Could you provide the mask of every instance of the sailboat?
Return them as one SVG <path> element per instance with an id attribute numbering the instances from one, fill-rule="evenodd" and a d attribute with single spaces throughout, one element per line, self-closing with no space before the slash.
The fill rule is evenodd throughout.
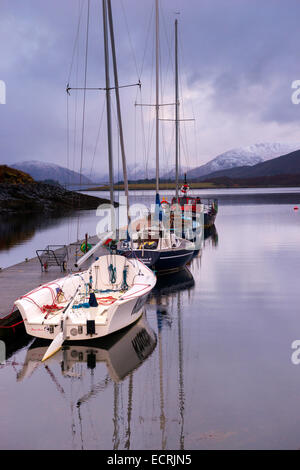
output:
<path id="1" fill-rule="evenodd" d="M 23 318 L 26 331 L 31 336 L 52 340 L 42 360 L 46 360 L 60 349 L 65 340 L 75 341 L 103 337 L 129 326 L 138 320 L 144 311 L 144 305 L 148 295 L 156 283 L 156 278 L 153 272 L 138 259 L 130 259 L 115 253 L 98 257 L 87 270 L 71 274 L 39 287 L 17 299 L 15 303 Z M 110 197 L 113 205 L 113 178 L 110 107 L 110 87 L 109 78 L 107 16 L 109 20 L 115 76 L 115 83 L 117 83 L 117 72 L 115 54 L 111 4 L 111 0 L 103 0 L 103 18 L 106 88 L 108 143 L 108 152 L 111 188 Z M 82 257 L 78 265 L 89 258 L 94 252 L 94 248 Z M 124 180 L 127 180 L 126 162 L 123 158 Z M 119 118 L 119 130 L 122 124 Z M 102 239 L 95 247 L 102 244 Z M 120 112 L 119 100 L 117 99 L 118 107 Z M 68 85 L 67 92 L 72 89 Z M 116 85 L 116 97 L 118 92 Z"/>
<path id="2" fill-rule="evenodd" d="M 189 196 L 190 187 L 185 174 L 183 183 L 180 188 L 181 196 L 179 196 L 179 123 L 182 119 L 179 119 L 179 98 L 178 75 L 178 21 L 176 18 L 175 23 L 175 111 L 175 137 L 176 159 L 176 193 L 172 200 L 172 203 L 170 208 L 171 212 L 176 210 L 178 207 L 182 214 L 182 218 L 185 219 L 185 213 L 190 213 L 192 218 L 192 229 L 196 232 L 200 230 L 199 221 L 204 228 L 208 228 L 214 225 L 218 209 L 218 202 L 216 199 L 204 201 L 198 196 Z M 200 218 L 196 219 L 198 214 L 203 214 L 203 223 Z M 183 232 L 183 236 L 184 238 L 187 234 Z"/>
<path id="3" fill-rule="evenodd" d="M 178 193 L 172 200 L 171 211 L 173 207 L 180 205 L 179 206 L 182 212 L 182 216 L 184 217 L 184 211 L 188 212 L 195 216 L 199 210 L 203 215 L 203 225 L 205 229 L 211 228 L 215 223 L 216 218 L 218 211 L 218 199 L 211 199 L 205 200 L 199 196 L 194 196 L 189 194 L 190 189 L 191 189 L 190 185 L 187 181 L 186 174 L 185 174 L 183 183 L 180 190 L 181 194 L 179 197 Z"/>
<path id="4" fill-rule="evenodd" d="M 180 237 L 175 233 L 170 230 L 170 221 L 164 222 L 163 210 L 160 199 L 159 187 L 159 110 L 161 105 L 159 101 L 159 7 L 159 1 L 155 0 L 156 20 L 156 102 L 155 106 L 156 114 L 156 189 L 155 214 L 149 214 L 148 218 L 140 222 L 140 226 L 133 235 L 130 240 L 123 240 L 118 243 L 118 252 L 129 257 L 135 257 L 139 259 L 146 265 L 157 272 L 162 273 L 182 269 L 192 259 L 194 251 L 192 243 Z"/>

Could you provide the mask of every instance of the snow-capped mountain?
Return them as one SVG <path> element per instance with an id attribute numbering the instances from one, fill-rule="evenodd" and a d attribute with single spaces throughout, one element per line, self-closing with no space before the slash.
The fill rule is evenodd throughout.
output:
<path id="1" fill-rule="evenodd" d="M 162 173 L 162 178 L 167 179 L 175 179 L 175 168 L 173 169 L 163 174 Z M 190 170 L 191 172 L 191 167 L 184 166 L 180 166 L 179 173 L 179 178 L 183 178 L 185 173 L 188 173 Z"/>
<path id="2" fill-rule="evenodd" d="M 135 164 L 128 164 L 127 167 L 128 179 L 130 180 L 151 179 L 155 177 L 155 168 L 150 168 L 146 169 L 142 163 Z M 97 169 L 91 171 L 87 169 L 83 169 L 83 174 L 94 182 L 97 183 L 107 183 L 109 180 L 109 174 L 107 169 L 101 172 Z M 122 164 L 118 167 L 114 166 L 114 182 L 123 181 L 123 175 Z"/>
<path id="3" fill-rule="evenodd" d="M 287 154 L 296 150 L 300 149 L 300 143 L 257 143 L 249 146 L 233 149 L 219 155 L 207 163 L 203 165 L 193 169 L 187 173 L 188 178 L 194 178 L 210 174 L 217 171 L 243 166 L 252 166 L 265 161 Z"/>
<path id="4" fill-rule="evenodd" d="M 136 164 L 128 164 L 127 167 L 128 179 L 132 181 L 142 180 L 147 179 L 154 179 L 156 175 L 155 167 L 150 167 L 146 168 L 145 163 L 138 163 Z M 84 175 L 91 179 L 96 183 L 107 183 L 109 180 L 109 175 L 107 170 L 101 173 L 97 170 L 93 171 L 91 176 L 91 172 L 86 169 L 82 171 Z M 160 178 L 175 178 L 175 169 L 170 170 L 170 169 L 164 166 L 160 166 Z M 123 176 L 122 165 L 118 168 L 114 167 L 114 178 L 115 182 L 119 181 L 123 181 Z M 181 170 L 182 174 L 190 168 L 182 168 Z"/>
<path id="5" fill-rule="evenodd" d="M 253 166 L 257 164 L 292 152 L 296 150 L 300 149 L 300 143 L 257 143 L 249 146 L 233 149 L 219 155 L 207 163 L 194 169 L 185 168 L 181 168 L 181 176 L 185 171 L 189 179 L 201 177 L 219 171 L 244 166 Z M 71 184 L 78 185 L 80 181 L 80 177 L 79 173 L 52 163 L 32 160 L 32 161 L 19 162 L 9 166 L 13 168 L 26 172 L 36 180 L 39 181 L 50 179 L 55 180 L 62 184 Z M 149 165 L 147 169 L 143 160 L 134 164 L 129 164 L 127 168 L 128 174 L 128 179 L 132 181 L 136 180 L 151 179 L 155 179 L 155 167 Z M 102 172 L 96 169 L 91 172 L 91 170 L 84 170 L 81 179 L 82 184 L 99 183 L 108 183 L 109 177 L 106 167 Z M 160 170 L 160 177 L 166 179 L 175 178 L 175 168 L 170 169 L 170 164 L 168 167 L 162 163 Z M 122 164 L 119 167 L 114 169 L 114 178 L 115 182 L 123 180 Z"/>
<path id="6" fill-rule="evenodd" d="M 57 181 L 61 184 L 79 184 L 80 180 L 80 174 L 76 172 L 52 163 L 33 160 L 29 161 L 18 162 L 10 166 L 13 168 L 23 171 L 27 173 L 35 179 L 36 181 L 51 180 Z M 82 174 L 81 183 L 86 184 L 91 183 L 90 179 L 83 175 Z"/>

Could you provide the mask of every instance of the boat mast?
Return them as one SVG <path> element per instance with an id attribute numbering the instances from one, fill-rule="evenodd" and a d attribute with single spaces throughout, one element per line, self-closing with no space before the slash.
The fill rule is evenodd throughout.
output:
<path id="1" fill-rule="evenodd" d="M 179 178 L 179 102 L 178 79 L 178 21 L 176 18 L 175 23 L 175 168 L 176 176 L 175 174 L 176 188 L 176 202 L 178 202 Z"/>
<path id="2" fill-rule="evenodd" d="M 114 203 L 114 186 L 113 163 L 113 156 L 112 139 L 111 116 L 111 104 L 110 87 L 109 64 L 108 38 L 107 23 L 107 9 L 106 0 L 102 0 L 103 10 L 103 22 L 104 44 L 105 66 L 106 92 L 106 97 L 107 119 L 107 129 L 108 149 L 109 171 L 110 193 L 110 200 L 112 207 Z"/>
<path id="3" fill-rule="evenodd" d="M 129 224 L 129 201 L 128 180 L 125 149 L 123 130 L 121 112 L 121 108 L 119 90 L 118 72 L 116 56 L 115 42 L 114 33 L 113 20 L 112 13 L 111 0 L 107 0 L 108 12 L 108 17 L 109 23 L 111 44 L 113 65 L 114 74 L 115 90 L 116 101 L 117 109 L 118 125 L 119 129 L 120 143 L 122 159 L 123 174 L 124 184 L 124 188 L 127 204 L 127 218 Z"/>
<path id="4" fill-rule="evenodd" d="M 156 194 L 159 195 L 159 5 L 158 0 L 156 0 L 156 57 Z"/>

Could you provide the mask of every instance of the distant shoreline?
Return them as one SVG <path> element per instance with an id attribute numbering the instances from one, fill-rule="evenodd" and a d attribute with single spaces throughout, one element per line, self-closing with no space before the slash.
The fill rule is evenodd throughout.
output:
<path id="1" fill-rule="evenodd" d="M 281 188 L 300 187 L 300 184 L 284 184 L 286 185 L 278 184 L 238 184 L 225 184 L 203 183 L 190 183 L 190 190 L 197 189 L 239 189 L 246 188 L 250 189 L 269 188 Z M 129 186 L 129 190 L 155 190 L 157 185 L 150 183 L 144 184 L 142 183 L 130 183 Z M 108 185 L 103 185 L 90 188 L 84 189 L 85 192 L 92 192 L 101 191 L 106 192 L 110 189 Z M 160 183 L 160 190 L 175 190 L 176 188 L 175 183 Z M 118 185 L 114 185 L 114 189 L 117 191 L 124 190 L 124 185 L 119 183 Z"/>

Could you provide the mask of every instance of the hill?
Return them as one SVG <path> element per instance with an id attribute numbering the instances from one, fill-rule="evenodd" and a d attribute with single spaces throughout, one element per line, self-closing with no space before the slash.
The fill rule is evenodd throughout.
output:
<path id="1" fill-rule="evenodd" d="M 292 152 L 300 148 L 300 143 L 293 144 L 275 143 L 257 143 L 249 146 L 233 149 L 219 155 L 206 164 L 193 169 L 187 172 L 187 176 L 190 180 L 214 173 L 215 172 L 243 166 L 249 167 L 263 162 Z"/>
<path id="2" fill-rule="evenodd" d="M 97 209 L 100 204 L 109 202 L 108 200 L 71 191 L 67 191 L 63 187 L 34 181 L 32 177 L 21 171 L 9 167 L 5 165 L 0 165 L 0 216 L 12 213 L 18 213 L 23 215 L 29 213 L 38 213 L 44 215 L 47 213 L 52 213 L 56 215 L 65 215 L 73 210 L 88 209 Z"/>
<path id="3" fill-rule="evenodd" d="M 223 178 L 225 177 L 233 179 L 240 178 L 255 178 L 282 175 L 295 175 L 300 174 L 300 149 L 291 153 L 273 159 L 265 162 L 259 163 L 251 167 L 245 166 L 214 172 L 208 175 L 195 179 L 198 181 L 211 181 L 216 178 Z"/>
<path id="4" fill-rule="evenodd" d="M 37 181 L 52 180 L 56 181 L 63 185 L 66 184 L 79 184 L 80 180 L 80 174 L 76 172 L 55 164 L 53 163 L 44 162 L 32 160 L 33 161 L 25 161 L 16 163 L 10 166 L 13 168 L 20 170 L 29 174 L 33 178 Z M 92 181 L 88 178 L 82 174 L 81 179 L 82 184 L 90 184 Z"/>
<path id="5" fill-rule="evenodd" d="M 34 180 L 31 176 L 26 173 L 7 166 L 8 165 L 0 165 L 0 184 L 4 183 L 17 184 L 25 184 L 34 182 Z"/>

